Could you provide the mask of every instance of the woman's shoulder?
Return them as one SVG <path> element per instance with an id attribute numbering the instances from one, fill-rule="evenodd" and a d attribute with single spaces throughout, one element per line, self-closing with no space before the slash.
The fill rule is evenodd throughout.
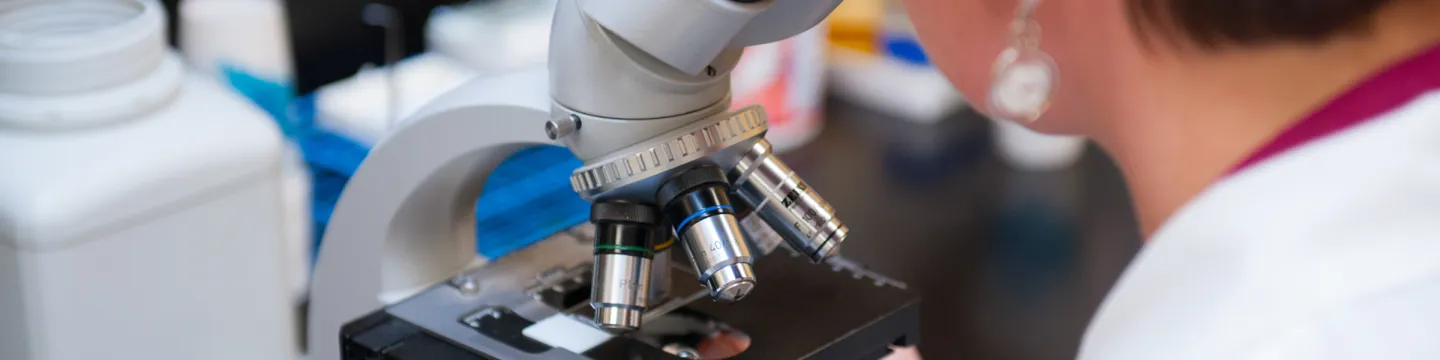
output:
<path id="1" fill-rule="evenodd" d="M 1320 232 L 1331 233 L 1357 227 L 1379 226 L 1408 228 L 1412 232 L 1432 231 L 1440 225 L 1440 90 L 1428 94 L 1362 125 L 1307 143 L 1218 181 L 1181 209 L 1160 231 L 1176 233 L 1165 228 L 1189 225 L 1225 230 L 1229 235 Z"/>
<path id="2" fill-rule="evenodd" d="M 1223 180 L 1192 200 L 1156 232 L 1107 298 L 1086 336 L 1085 346 L 1095 358 L 1171 358 L 1177 350 L 1194 350 L 1200 358 L 1238 358 L 1237 349 L 1250 348 L 1304 324 L 1336 316 L 1381 297 L 1394 296 L 1418 285 L 1440 281 L 1440 263 L 1433 260 L 1440 251 L 1440 94 L 1434 94 L 1433 101 L 1402 109 L 1354 129 L 1303 145 Z M 1156 353 L 1147 353 L 1133 344 L 1140 339 L 1153 343 Z M 1114 357 L 1112 350 L 1137 356 Z"/>

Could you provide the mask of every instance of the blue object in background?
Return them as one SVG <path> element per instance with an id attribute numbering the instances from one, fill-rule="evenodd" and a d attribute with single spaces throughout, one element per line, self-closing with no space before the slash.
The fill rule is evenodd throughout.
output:
<path id="1" fill-rule="evenodd" d="M 498 258 L 587 220 L 589 215 L 589 204 L 574 193 L 569 184 L 569 175 L 583 163 L 563 147 L 541 146 L 520 151 L 501 163 L 487 182 L 476 209 L 476 232 L 480 237 L 477 247 L 478 253 L 490 258 Z M 313 96 L 295 98 L 293 84 L 264 79 L 253 75 L 237 67 L 221 64 L 223 80 L 274 118 L 284 135 L 300 146 L 311 172 L 313 183 L 314 254 L 318 254 L 319 243 L 343 188 L 367 155 L 369 147 L 346 137 L 315 126 L 315 105 Z"/>
<path id="2" fill-rule="evenodd" d="M 491 175 L 477 204 L 476 215 L 477 250 L 483 257 L 498 258 L 587 220 L 589 215 L 589 203 L 583 200 L 570 188 L 569 175 L 583 163 L 565 148 L 553 146 L 538 146 L 519 151 L 500 164 Z M 294 133 L 303 134 L 298 141 L 311 168 L 314 185 L 313 215 L 315 222 L 317 248 L 335 205 L 345 185 L 368 153 L 369 147 L 338 134 L 313 126 Z M 303 97 L 290 106 L 291 117 L 303 119 L 292 123 L 311 125 L 314 114 L 313 97 Z"/>
<path id="3" fill-rule="evenodd" d="M 293 84 L 269 80 L 255 76 L 238 67 L 227 64 L 220 64 L 221 75 L 226 83 L 270 115 L 277 122 L 286 138 L 295 139 L 301 136 L 303 129 L 308 128 L 309 124 L 302 121 L 308 121 L 310 117 L 302 117 L 287 116 L 286 111 L 294 99 L 295 90 Z"/>
<path id="4" fill-rule="evenodd" d="M 905 33 L 889 33 L 881 36 L 881 42 L 885 51 L 889 56 L 914 65 L 929 66 L 930 64 L 928 57 L 918 39 L 913 34 Z"/>

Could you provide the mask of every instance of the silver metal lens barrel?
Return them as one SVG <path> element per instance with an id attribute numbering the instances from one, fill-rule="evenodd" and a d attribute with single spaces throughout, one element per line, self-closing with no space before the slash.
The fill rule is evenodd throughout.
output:
<path id="1" fill-rule="evenodd" d="M 599 327 L 614 330 L 629 331 L 640 328 L 640 320 L 647 304 L 650 290 L 648 285 L 651 275 L 651 260 L 643 257 L 618 254 L 597 254 L 595 260 L 591 305 L 595 310 L 595 321 Z"/>
<path id="2" fill-rule="evenodd" d="M 735 210 L 729 197 L 729 185 L 723 170 L 713 166 L 698 166 L 672 177 L 663 184 L 657 194 L 657 203 L 663 204 L 663 212 L 686 251 L 702 284 L 710 291 L 712 298 L 718 301 L 736 301 L 748 295 L 754 288 L 756 283 L 753 269 L 750 264 L 754 260 L 742 229 L 735 216 Z"/>
<path id="3" fill-rule="evenodd" d="M 596 225 L 592 287 L 591 292 L 591 305 L 595 311 L 594 322 L 601 328 L 618 331 L 631 331 L 639 328 L 641 316 L 648 305 L 649 287 L 654 240 L 659 235 L 660 213 L 652 206 L 622 201 L 603 201 L 592 204 L 590 221 Z"/>
<path id="4" fill-rule="evenodd" d="M 745 243 L 738 223 L 732 214 L 717 214 L 700 220 L 689 226 L 681 236 L 685 248 L 702 282 L 711 292 L 712 298 L 722 301 L 737 301 L 749 294 L 755 286 L 755 276 L 751 263 L 754 259 Z"/>
<path id="5" fill-rule="evenodd" d="M 834 255 L 848 234 L 848 229 L 835 215 L 834 209 L 817 194 L 772 152 L 769 142 L 762 139 L 756 142 L 741 158 L 729 175 L 736 193 L 754 208 L 753 212 L 768 224 L 794 249 L 806 255 L 814 262 L 819 263 Z"/>

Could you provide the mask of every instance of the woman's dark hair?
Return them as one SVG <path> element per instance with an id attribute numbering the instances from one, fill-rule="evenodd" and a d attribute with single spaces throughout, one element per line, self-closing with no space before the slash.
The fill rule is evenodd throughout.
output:
<path id="1" fill-rule="evenodd" d="M 1317 43 L 1337 36 L 1363 32 L 1369 29 L 1370 21 L 1378 10 L 1390 3 L 1403 0 L 1127 0 L 1132 23 L 1139 28 L 1155 28 L 1167 36 L 1176 36 L 1202 48 L 1209 49 L 1232 46 L 1247 46 L 1280 43 Z"/>

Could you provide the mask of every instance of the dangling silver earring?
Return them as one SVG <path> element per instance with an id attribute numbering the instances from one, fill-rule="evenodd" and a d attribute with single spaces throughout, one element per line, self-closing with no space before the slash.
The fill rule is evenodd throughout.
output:
<path id="1" fill-rule="evenodd" d="M 1002 119 L 1026 123 L 1035 121 L 1047 110 L 1054 91 L 1058 84 L 1059 71 L 1052 57 L 1040 49 L 1040 28 L 1033 18 L 1033 12 L 1040 0 L 1021 0 L 1011 25 L 1010 45 L 1002 51 L 995 62 L 988 107 L 991 115 Z"/>

